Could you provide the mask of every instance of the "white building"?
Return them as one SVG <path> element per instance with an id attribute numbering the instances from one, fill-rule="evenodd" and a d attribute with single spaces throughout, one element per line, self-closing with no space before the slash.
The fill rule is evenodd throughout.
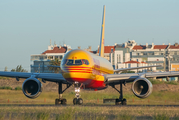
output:
<path id="1" fill-rule="evenodd" d="M 64 44 L 63 46 L 57 46 L 56 43 L 53 47 L 53 45 L 49 45 L 47 50 L 41 54 L 33 55 L 31 55 L 31 61 L 33 61 L 33 65 L 31 65 L 31 72 L 47 73 L 53 72 L 51 71 L 49 71 L 48 66 L 50 61 L 55 59 L 56 58 L 60 59 L 58 60 L 62 60 L 62 59 L 66 52 L 70 51 L 71 49 L 71 47 Z"/>

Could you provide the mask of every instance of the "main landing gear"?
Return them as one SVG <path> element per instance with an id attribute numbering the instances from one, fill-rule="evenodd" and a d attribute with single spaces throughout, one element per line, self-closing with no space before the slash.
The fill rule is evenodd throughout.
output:
<path id="1" fill-rule="evenodd" d="M 72 85 L 73 84 L 67 84 L 67 86 L 62 92 L 62 83 L 61 82 L 57 83 L 60 85 L 58 87 L 59 99 L 55 99 L 55 105 L 60 105 L 58 104 L 66 105 L 67 101 L 66 99 L 62 98 L 62 93 Z"/>
<path id="2" fill-rule="evenodd" d="M 126 84 L 121 82 L 120 85 L 120 91 L 114 86 L 116 85 L 109 85 L 112 87 L 117 91 L 118 91 L 120 95 L 119 98 L 120 99 L 115 99 L 115 105 L 121 105 L 119 104 L 124 105 L 128 104 L 127 103 L 126 99 L 123 99 L 123 93 L 122 84 L 124 84 L 124 85 Z M 106 101 L 110 101 L 113 99 L 104 99 L 104 103 Z"/>
<path id="3" fill-rule="evenodd" d="M 80 91 L 80 87 L 83 85 L 77 82 L 76 81 L 74 85 L 75 87 L 75 98 L 73 100 L 73 104 L 76 105 L 78 104 L 79 105 L 83 104 L 83 100 L 84 99 L 80 98 L 80 93 L 79 95 Z"/>
<path id="4" fill-rule="evenodd" d="M 119 92 L 120 96 L 119 95 L 119 99 L 116 99 L 115 104 L 118 105 L 120 104 L 125 105 L 127 104 L 127 100 L 125 99 L 123 99 L 123 91 L 122 84 L 124 83 L 120 83 L 120 91 L 114 86 L 116 85 L 112 85 L 112 86 L 115 90 Z M 124 84 L 125 86 L 125 83 Z"/>

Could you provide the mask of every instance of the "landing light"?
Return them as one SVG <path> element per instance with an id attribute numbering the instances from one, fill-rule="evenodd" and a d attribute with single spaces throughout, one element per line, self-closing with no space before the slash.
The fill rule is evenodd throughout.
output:
<path id="1" fill-rule="evenodd" d="M 75 88 L 75 92 L 80 92 L 80 88 Z"/>

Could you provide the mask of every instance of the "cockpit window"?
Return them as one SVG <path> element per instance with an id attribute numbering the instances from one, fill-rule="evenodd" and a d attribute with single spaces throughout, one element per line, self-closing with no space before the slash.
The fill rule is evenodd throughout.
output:
<path id="1" fill-rule="evenodd" d="M 75 65 L 82 65 L 82 61 L 80 60 L 75 60 Z"/>
<path id="2" fill-rule="evenodd" d="M 67 65 L 73 65 L 74 61 L 75 60 L 67 60 L 66 66 Z"/>
<path id="3" fill-rule="evenodd" d="M 89 65 L 89 64 L 88 60 L 82 59 L 82 63 L 88 65 Z"/>
<path id="4" fill-rule="evenodd" d="M 73 59 L 66 59 L 66 62 L 65 61 L 63 62 L 62 60 L 62 63 L 63 65 L 66 64 L 66 65 L 82 65 L 85 64 L 85 65 L 89 65 L 89 63 L 88 60 L 85 59 L 77 59 L 77 60 L 73 60 Z M 64 62 L 65 62 L 65 63 Z M 63 63 L 64 63 L 64 64 Z"/>

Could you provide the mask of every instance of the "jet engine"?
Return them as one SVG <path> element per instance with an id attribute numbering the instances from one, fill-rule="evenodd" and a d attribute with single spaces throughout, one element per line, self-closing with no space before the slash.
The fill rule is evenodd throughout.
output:
<path id="1" fill-rule="evenodd" d="M 152 84 L 148 79 L 139 77 L 140 78 L 135 79 L 132 85 L 132 90 L 135 95 L 140 98 L 145 98 L 149 96 L 152 92 L 153 87 Z"/>
<path id="2" fill-rule="evenodd" d="M 40 81 L 38 79 L 34 78 L 29 78 L 27 79 L 23 82 L 22 89 L 23 92 L 26 97 L 31 98 L 31 99 L 36 98 L 41 94 L 42 90 L 42 85 Z"/>

